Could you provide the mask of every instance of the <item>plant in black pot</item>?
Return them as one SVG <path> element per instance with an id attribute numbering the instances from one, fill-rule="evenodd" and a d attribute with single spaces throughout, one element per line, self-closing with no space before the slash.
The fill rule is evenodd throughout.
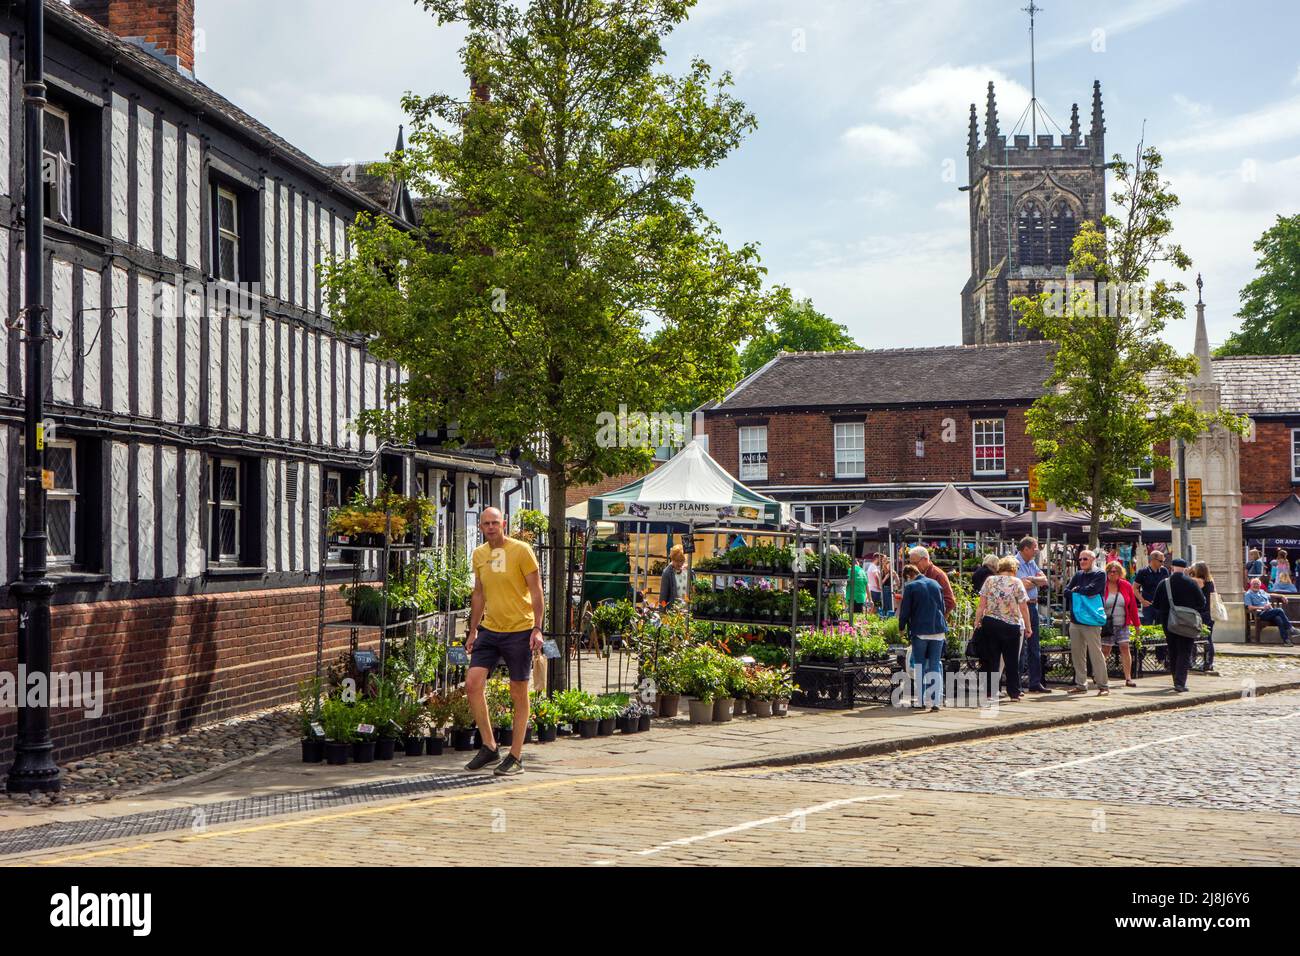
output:
<path id="1" fill-rule="evenodd" d="M 513 701 L 511 697 L 509 682 L 502 677 L 494 677 L 487 682 L 486 694 L 489 716 L 498 747 L 510 747 L 513 742 Z"/>
<path id="2" fill-rule="evenodd" d="M 475 737 L 474 722 L 467 695 L 464 690 L 459 688 L 451 692 L 450 702 L 452 735 L 453 748 L 458 751 L 469 751 L 475 749 Z"/>
<path id="3" fill-rule="evenodd" d="M 372 717 L 371 700 L 361 699 L 351 706 L 356 723 L 354 727 L 353 760 L 358 763 L 374 762 L 378 737 L 378 730 Z"/>
<path id="4" fill-rule="evenodd" d="M 539 743 L 554 742 L 557 737 L 557 727 L 559 720 L 559 710 L 551 700 L 539 692 L 533 692 L 530 701 L 530 715 L 532 723 L 537 729 Z"/>
<path id="5" fill-rule="evenodd" d="M 339 588 L 351 610 L 351 619 L 353 623 L 371 626 L 379 625 L 382 617 L 384 597 L 382 591 L 370 585 L 359 585 L 355 587 L 345 585 Z"/>
<path id="6" fill-rule="evenodd" d="M 586 695 L 587 699 L 583 704 L 576 721 L 579 735 L 582 739 L 590 739 L 598 736 L 603 709 L 592 695 Z"/>
<path id="7" fill-rule="evenodd" d="M 354 728 L 356 724 L 355 715 L 352 707 L 336 699 L 327 699 L 322 704 L 320 722 L 325 733 L 325 758 L 327 763 L 333 765 L 342 765 L 348 762 L 355 736 Z"/>
<path id="8" fill-rule="evenodd" d="M 427 711 L 419 699 L 413 693 L 407 693 L 401 703 L 396 719 L 399 726 L 405 755 L 409 757 L 418 757 L 424 753 L 424 729 L 426 725 Z"/>
<path id="9" fill-rule="evenodd" d="M 598 729 L 598 736 L 610 736 L 616 731 L 617 719 L 628 702 L 628 694 L 608 694 L 600 696 L 597 701 L 600 711 L 600 723 Z"/>
<path id="10" fill-rule="evenodd" d="M 589 719 L 586 712 L 595 701 L 594 697 L 588 693 L 576 688 L 571 688 L 563 691 L 556 692 L 552 698 L 552 702 L 557 709 L 559 724 L 572 726 L 577 733 L 582 734 L 582 721 Z M 590 736 L 595 736 L 597 720 L 592 723 Z"/>
<path id="11" fill-rule="evenodd" d="M 317 706 L 320 698 L 321 682 L 317 677 L 299 683 L 299 702 L 298 715 L 301 734 L 302 760 L 307 763 L 320 763 L 324 758 L 325 732 L 318 719 Z"/>
<path id="12" fill-rule="evenodd" d="M 436 693 L 431 695 L 425 705 L 426 723 L 429 732 L 425 739 L 426 752 L 430 755 L 442 755 L 446 741 L 446 729 L 452 720 L 454 707 L 450 695 L 443 693 Z"/>
<path id="13" fill-rule="evenodd" d="M 368 702 L 368 710 L 370 718 L 376 729 L 376 760 L 392 760 L 395 755 L 397 740 L 402 730 L 398 721 L 401 708 L 401 698 L 396 688 L 388 682 L 382 682 L 377 696 Z"/>

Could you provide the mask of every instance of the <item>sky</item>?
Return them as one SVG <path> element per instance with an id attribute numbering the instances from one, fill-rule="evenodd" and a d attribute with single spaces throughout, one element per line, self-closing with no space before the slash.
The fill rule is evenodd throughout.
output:
<path id="1" fill-rule="evenodd" d="M 759 128 L 715 169 L 699 173 L 697 198 L 730 243 L 757 242 L 770 282 L 787 285 L 839 322 L 866 348 L 961 344 L 960 292 L 970 269 L 965 154 L 969 104 L 983 104 L 988 80 L 996 82 L 1002 131 L 1008 134 L 1029 101 L 1030 72 L 1027 0 L 700 0 L 689 21 L 667 39 L 668 69 L 679 74 L 694 56 L 733 74 L 736 94 L 756 116 Z M 1109 152 L 1132 156 L 1141 137 L 1164 152 L 1166 176 L 1183 203 L 1174 216 L 1174 238 L 1192 258 L 1186 321 L 1173 324 L 1167 338 L 1183 350 L 1192 350 L 1196 272 L 1203 272 L 1210 340 L 1217 344 L 1236 328 L 1240 290 L 1254 275 L 1254 243 L 1278 216 L 1300 213 L 1300 7 L 1294 0 L 1074 0 L 1046 0 L 1036 22 L 1038 98 L 1054 121 L 1067 127 L 1071 104 L 1079 102 L 1086 131 L 1093 79 L 1102 81 Z M 393 148 L 403 93 L 462 92 L 466 86 L 457 53 L 462 36 L 406 0 L 196 0 L 197 76 L 321 162 L 369 161 Z"/>

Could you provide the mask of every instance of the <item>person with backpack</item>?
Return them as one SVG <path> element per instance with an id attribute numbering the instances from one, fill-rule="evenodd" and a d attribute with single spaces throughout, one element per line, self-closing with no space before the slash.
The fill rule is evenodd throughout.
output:
<path id="1" fill-rule="evenodd" d="M 1172 561 L 1172 575 L 1157 589 L 1152 606 L 1155 619 L 1162 625 L 1166 637 L 1174 690 L 1178 693 L 1188 692 L 1187 677 L 1194 653 L 1195 641 L 1200 637 L 1205 598 L 1199 583 L 1187 574 L 1188 565 L 1185 559 L 1177 558 Z"/>
<path id="2" fill-rule="evenodd" d="M 1069 618 L 1069 629 L 1071 656 L 1075 672 L 1075 684 L 1068 692 L 1073 695 L 1087 693 L 1087 669 L 1090 662 L 1099 697 L 1109 695 L 1109 682 L 1106 663 L 1101 647 L 1101 630 L 1106 620 L 1103 602 L 1107 581 L 1106 573 L 1095 567 L 1096 557 L 1091 550 L 1083 550 L 1078 557 L 1079 570 L 1072 577 L 1065 590 L 1065 605 Z"/>

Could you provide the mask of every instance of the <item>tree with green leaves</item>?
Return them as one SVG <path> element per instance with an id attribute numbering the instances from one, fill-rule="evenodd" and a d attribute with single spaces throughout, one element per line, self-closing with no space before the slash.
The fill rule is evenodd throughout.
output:
<path id="1" fill-rule="evenodd" d="M 737 343 L 762 331 L 769 309 L 755 246 L 728 247 L 695 199 L 692 171 L 716 167 L 755 126 L 755 118 L 728 91 L 731 79 L 696 59 L 681 77 L 663 73 L 664 39 L 686 18 L 694 0 L 420 0 L 441 25 L 456 23 L 468 32 L 461 56 L 472 89 L 468 97 L 407 95 L 403 103 L 413 122 L 407 148 L 377 169 L 431 200 L 418 228 L 410 232 L 380 218 L 360 217 L 351 231 L 354 255 L 326 273 L 333 313 L 342 327 L 368 335 L 373 354 L 402 364 L 410 374 L 392 407 L 368 413 L 363 425 L 385 436 L 408 437 L 453 421 L 466 441 L 520 449 L 549 478 L 551 539 L 564 534 L 566 487 L 650 466 L 649 443 L 628 448 L 602 440 L 601 413 L 669 411 L 691 390 L 718 395 L 728 386 Z M 549 631 L 562 635 L 566 561 L 551 561 Z"/>
<path id="2" fill-rule="evenodd" d="M 1090 544 L 1096 548 L 1103 520 L 1120 518 L 1120 509 L 1133 506 L 1141 493 L 1131 482 L 1131 468 L 1149 461 L 1153 467 L 1170 467 L 1170 459 L 1153 451 L 1160 443 L 1179 438 L 1192 441 L 1216 421 L 1239 430 L 1242 425 L 1230 413 L 1205 414 L 1187 398 L 1187 383 L 1199 368 L 1195 357 L 1181 355 L 1160 336 L 1170 322 L 1184 317 L 1183 283 L 1151 278 L 1157 265 L 1183 272 L 1191 266 L 1190 258 L 1171 238 L 1171 212 L 1180 202 L 1161 177 L 1162 158 L 1157 149 L 1140 147 L 1133 164 L 1116 155 L 1113 166 L 1117 187 L 1112 199 L 1119 215 L 1105 215 L 1100 224 L 1084 222 L 1073 244 L 1069 283 L 1049 284 L 1040 296 L 1013 300 L 1022 324 L 1057 345 L 1052 371 L 1045 383 L 1045 392 L 1026 413 L 1027 428 L 1041 461 L 1038 474 L 1041 493 L 1063 507 L 1091 515 Z"/>
<path id="3" fill-rule="evenodd" d="M 799 300 L 785 300 L 776 314 L 769 329 L 753 337 L 740 352 L 740 373 L 742 377 L 752 374 L 782 352 L 811 352 L 856 350 L 860 348 L 845 327 L 814 308 L 809 297 Z"/>
<path id="4" fill-rule="evenodd" d="M 1260 255 L 1257 265 L 1258 276 L 1241 291 L 1242 306 L 1238 315 L 1243 321 L 1241 329 L 1231 335 L 1215 354 L 1223 356 L 1300 354 L 1300 213 L 1289 217 L 1278 216 L 1275 224 L 1267 230 L 1253 246 Z"/>

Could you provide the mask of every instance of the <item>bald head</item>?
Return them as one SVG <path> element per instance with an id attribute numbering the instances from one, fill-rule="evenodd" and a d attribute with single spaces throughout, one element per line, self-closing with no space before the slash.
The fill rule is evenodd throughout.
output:
<path id="1" fill-rule="evenodd" d="M 488 507 L 481 512 L 479 520 L 479 527 L 486 541 L 495 546 L 500 546 L 505 536 L 505 530 L 502 512 L 494 507 Z"/>

